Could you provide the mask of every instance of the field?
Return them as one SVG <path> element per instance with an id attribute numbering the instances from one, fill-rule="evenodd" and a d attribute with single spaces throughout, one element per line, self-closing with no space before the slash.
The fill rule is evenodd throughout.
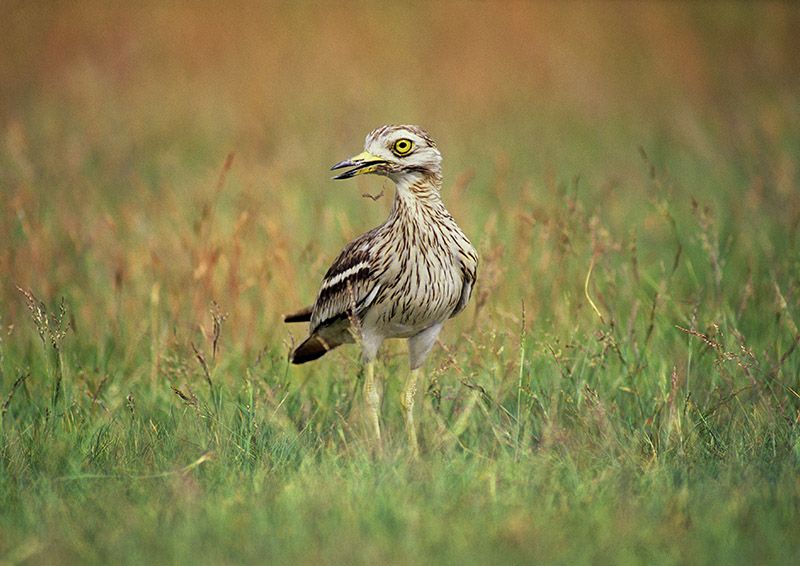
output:
<path id="1" fill-rule="evenodd" d="M 236 4 L 204 9 L 158 2 L 11 3 L 0 3 L 3 36 L 0 54 L 0 564 L 166 563 L 509 564 L 537 562 L 576 564 L 800 564 L 800 37 L 800 8 L 787 4 L 568 3 Z M 478 283 L 469 308 L 447 326 L 428 361 L 417 409 L 422 456 L 410 458 L 398 398 L 407 367 L 405 343 L 388 342 L 381 353 L 383 453 L 373 453 L 363 418 L 358 349 L 344 346 L 311 365 L 289 366 L 286 355 L 306 329 L 282 324 L 282 315 L 310 303 L 331 260 L 348 240 L 385 220 L 395 189 L 379 176 L 332 182 L 328 166 L 361 151 L 365 133 L 384 123 L 417 123 L 431 132 L 444 156 L 444 201 L 481 254 Z"/>

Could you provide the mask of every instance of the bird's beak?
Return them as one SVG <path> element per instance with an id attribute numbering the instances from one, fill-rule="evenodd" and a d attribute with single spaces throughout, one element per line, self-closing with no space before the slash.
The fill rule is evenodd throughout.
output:
<path id="1" fill-rule="evenodd" d="M 387 161 L 366 151 L 360 154 L 340 162 L 332 166 L 330 170 L 335 170 L 347 167 L 354 167 L 332 178 L 337 180 L 350 178 L 358 175 L 372 173 L 376 171 L 379 166 Z"/>

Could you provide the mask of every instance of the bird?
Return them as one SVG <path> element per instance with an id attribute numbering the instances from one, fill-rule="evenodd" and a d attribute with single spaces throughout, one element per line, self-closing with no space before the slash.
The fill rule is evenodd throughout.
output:
<path id="1" fill-rule="evenodd" d="M 314 305 L 284 317 L 285 322 L 310 322 L 308 337 L 289 354 L 292 364 L 301 364 L 315 360 L 342 344 L 357 342 L 360 346 L 364 372 L 363 395 L 369 427 L 377 444 L 381 445 L 380 390 L 375 381 L 374 363 L 383 340 L 394 338 L 408 339 L 409 371 L 400 398 L 410 448 L 416 457 L 419 451 L 413 415 L 415 397 L 423 363 L 430 352 L 445 322 L 465 309 L 475 286 L 479 258 L 476 250 L 446 208 L 441 197 L 442 179 L 442 156 L 435 142 L 425 130 L 416 125 L 385 125 L 370 132 L 365 139 L 364 152 L 332 165 L 331 170 L 347 169 L 332 179 L 339 180 L 370 174 L 388 177 L 396 187 L 391 211 L 386 221 L 347 244 L 324 275 Z"/>

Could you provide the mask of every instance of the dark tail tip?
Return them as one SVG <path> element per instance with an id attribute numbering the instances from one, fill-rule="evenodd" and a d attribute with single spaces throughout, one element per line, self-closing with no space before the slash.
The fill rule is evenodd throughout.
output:
<path id="1" fill-rule="evenodd" d="M 284 323 L 306 322 L 310 322 L 311 317 L 313 308 L 311 307 L 307 307 L 299 311 L 284 316 Z"/>
<path id="2" fill-rule="evenodd" d="M 290 355 L 290 361 L 294 364 L 300 364 L 318 359 L 324 355 L 330 348 L 322 339 L 317 336 L 311 336 L 298 346 Z"/>

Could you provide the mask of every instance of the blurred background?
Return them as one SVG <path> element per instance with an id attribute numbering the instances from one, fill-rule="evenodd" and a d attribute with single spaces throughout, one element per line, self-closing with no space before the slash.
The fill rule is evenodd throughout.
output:
<path id="1" fill-rule="evenodd" d="M 264 563 L 494 563 L 797 564 L 800 453 L 800 4 L 794 2 L 300 2 L 44 1 L 0 0 L 0 563 Z M 358 348 L 340 348 L 317 363 L 290 368 L 286 354 L 307 329 L 283 325 L 281 315 L 312 303 L 325 270 L 347 241 L 386 220 L 395 188 L 379 176 L 332 182 L 329 166 L 362 150 L 365 134 L 384 123 L 419 123 L 436 139 L 444 157 L 444 202 L 480 253 L 479 277 L 469 307 L 447 325 L 426 364 L 416 410 L 423 457 L 410 462 L 398 398 L 407 369 L 403 342 L 388 341 L 377 369 L 385 392 L 382 410 L 385 457 L 371 457 L 358 382 Z"/>
<path id="2" fill-rule="evenodd" d="M 0 322 L 9 328 L 26 309 L 18 285 L 52 305 L 65 296 L 74 330 L 91 342 L 110 335 L 133 346 L 155 329 L 158 343 L 209 329 L 211 300 L 229 315 L 227 329 L 237 350 L 287 349 L 290 339 L 279 315 L 311 302 L 328 263 L 350 238 L 385 220 L 394 189 L 380 177 L 334 184 L 328 166 L 361 150 L 365 134 L 384 123 L 417 123 L 429 130 L 444 154 L 446 203 L 483 255 L 476 305 L 499 331 L 518 326 L 522 301 L 535 328 L 569 329 L 582 314 L 593 317 L 584 300 L 584 278 L 594 257 L 599 307 L 614 318 L 631 315 L 637 296 L 670 295 L 669 321 L 690 320 L 692 303 L 713 299 L 729 281 L 773 292 L 769 273 L 794 270 L 800 207 L 797 190 L 800 147 L 800 10 L 792 3 L 701 3 L 583 2 L 225 3 L 224 7 L 157 2 L 8 2 L 0 6 L 3 34 L 0 56 Z M 614 315 L 621 295 L 628 285 L 624 314 Z M 663 288 L 674 263 L 678 282 Z M 473 325 L 475 310 L 457 324 Z"/>

